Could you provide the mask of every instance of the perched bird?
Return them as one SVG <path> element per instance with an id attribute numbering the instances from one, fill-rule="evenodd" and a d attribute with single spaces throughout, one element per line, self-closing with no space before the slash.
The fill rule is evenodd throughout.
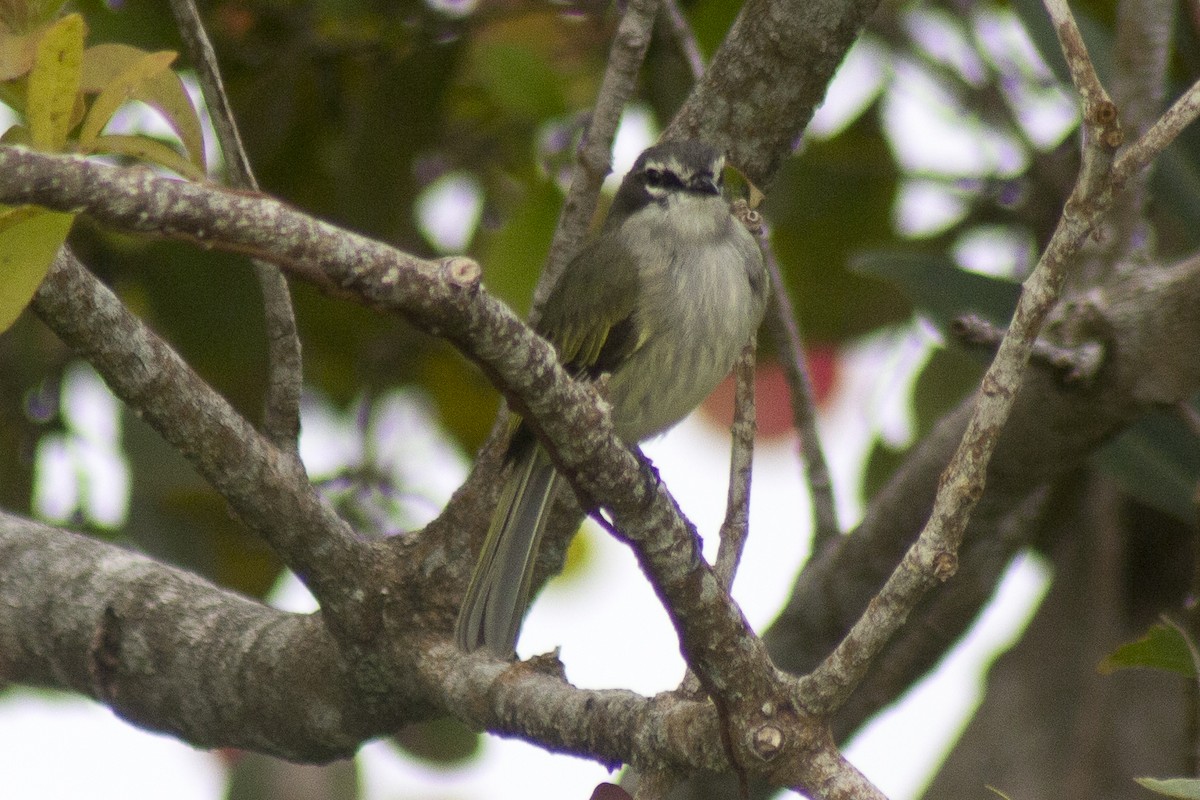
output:
<path id="1" fill-rule="evenodd" d="M 555 346 L 561 363 L 576 377 L 594 379 L 607 373 L 606 393 L 617 434 L 631 445 L 665 431 L 691 412 L 727 373 L 760 324 L 767 300 L 767 281 L 759 246 L 722 195 L 723 153 L 705 142 L 689 140 L 667 142 L 644 150 L 622 182 L 600 234 L 572 260 L 550 292 L 535 330 Z M 484 648 L 504 657 L 511 657 L 530 595 L 534 562 L 559 475 L 527 424 L 517 424 L 505 457 L 512 470 L 503 490 L 457 621 L 456 641 L 466 652 Z"/>

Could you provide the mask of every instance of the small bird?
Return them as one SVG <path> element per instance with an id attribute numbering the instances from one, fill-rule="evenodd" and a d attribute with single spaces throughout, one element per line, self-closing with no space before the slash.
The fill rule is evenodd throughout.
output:
<path id="1" fill-rule="evenodd" d="M 600 234 L 571 261 L 549 294 L 535 330 L 554 345 L 564 367 L 576 378 L 594 379 L 607 374 L 606 392 L 616 433 L 630 445 L 664 432 L 693 410 L 725 376 L 762 321 L 767 299 L 767 280 L 759 246 L 722 195 L 724 154 L 704 141 L 686 140 L 662 143 L 644 150 L 622 182 Z M 549 456 L 525 423 L 516 423 L 505 457 L 511 468 L 460 611 L 456 629 L 456 642 L 465 652 L 484 648 L 506 658 L 512 656 L 529 597 L 537 550 L 559 477 Z"/>

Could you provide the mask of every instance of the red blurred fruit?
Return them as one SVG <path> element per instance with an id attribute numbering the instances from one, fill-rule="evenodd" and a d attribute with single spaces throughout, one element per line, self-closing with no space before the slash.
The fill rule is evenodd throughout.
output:
<path id="1" fill-rule="evenodd" d="M 760 361 L 756 370 L 755 394 L 758 437 L 767 438 L 785 435 L 793 430 L 791 400 L 783 367 L 773 358 Z M 818 409 L 828 399 L 835 385 L 838 369 L 836 348 L 831 345 L 818 345 L 810 348 L 807 353 L 808 371 Z M 702 404 L 701 409 L 714 424 L 728 429 L 733 419 L 734 393 L 734 380 L 731 374 L 725 378 Z"/>

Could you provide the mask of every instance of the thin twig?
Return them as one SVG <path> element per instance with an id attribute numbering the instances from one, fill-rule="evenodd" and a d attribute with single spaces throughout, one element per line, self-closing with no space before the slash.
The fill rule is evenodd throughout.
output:
<path id="1" fill-rule="evenodd" d="M 1116 66 L 1112 84 L 1113 98 L 1121 112 L 1122 124 L 1129 138 L 1136 139 L 1149 129 L 1162 112 L 1167 80 L 1167 69 L 1177 5 L 1171 0 L 1122 0 L 1117 5 L 1116 33 L 1114 51 Z M 1149 233 L 1146 212 L 1149 173 L 1148 169 L 1131 182 L 1123 196 L 1115 204 L 1109 220 L 1114 231 L 1113 246 L 1119 256 L 1134 253 L 1154 243 Z"/>
<path id="2" fill-rule="evenodd" d="M 1102 101 L 1109 101 L 1108 94 L 1101 83 L 1088 53 L 1076 21 L 1065 0 L 1042 0 L 1045 6 L 1060 42 L 1072 81 L 1085 106 Z"/>
<path id="3" fill-rule="evenodd" d="M 1032 362 L 1046 365 L 1058 372 L 1066 384 L 1086 385 L 1095 378 L 1104 362 L 1105 348 L 1099 341 L 1090 341 L 1074 347 L 1060 346 L 1039 337 L 1033 344 L 1030 358 Z M 949 329 L 950 335 L 965 344 L 995 350 L 1003 340 L 1005 329 L 978 315 L 966 314 L 952 320 Z"/>
<path id="4" fill-rule="evenodd" d="M 764 259 L 772 285 L 766 321 L 777 348 L 789 389 L 794 424 L 799 435 L 799 446 L 813 509 L 812 552 L 817 551 L 840 534 L 831 478 L 818 431 L 815 398 L 807 366 L 807 361 L 795 311 L 787 291 L 769 236 L 763 236 Z"/>
<path id="5" fill-rule="evenodd" d="M 263 297 L 268 353 L 268 369 L 263 428 L 268 438 L 283 451 L 297 458 L 300 426 L 300 399 L 303 379 L 301 346 L 288 285 L 281 271 L 274 265 L 258 259 L 251 259 Z M 205 100 L 210 111 L 232 186 L 257 192 L 258 187 L 236 125 L 220 74 L 215 54 L 193 0 L 171 0 L 171 7 L 197 73 Z"/>
<path id="6" fill-rule="evenodd" d="M 697 40 L 688 20 L 679 7 L 677 0 L 662 0 L 663 18 L 679 48 L 681 54 L 689 68 L 693 81 L 698 82 L 703 76 L 705 69 L 705 61 Z"/>
<path id="7" fill-rule="evenodd" d="M 754 390 L 756 342 L 752 339 L 735 364 L 735 402 L 726 515 L 720 530 L 720 541 L 714 570 L 719 581 L 727 591 L 731 589 L 748 533 L 750 491 L 756 422 Z"/>
<path id="8" fill-rule="evenodd" d="M 531 318 L 535 322 L 551 289 L 570 260 L 580 249 L 597 206 L 599 192 L 604 179 L 611 170 L 611 152 L 621 115 L 635 88 L 638 73 L 651 39 L 653 25 L 659 6 L 659 0 L 629 0 L 612 42 L 606 68 L 588 126 L 579 147 L 577 161 L 572 171 L 570 186 L 559 217 L 545 268 L 535 290 Z"/>
<path id="9" fill-rule="evenodd" d="M 1188 126 L 1200 115 L 1200 80 L 1189 88 L 1150 128 L 1147 132 L 1122 151 L 1113 165 L 1112 178 L 1115 188 L 1119 188 L 1146 167 Z"/>

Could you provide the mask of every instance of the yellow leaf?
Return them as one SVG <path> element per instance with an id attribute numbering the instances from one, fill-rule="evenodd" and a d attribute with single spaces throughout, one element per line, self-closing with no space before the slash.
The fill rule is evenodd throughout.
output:
<path id="1" fill-rule="evenodd" d="M 83 19 L 79 14 L 71 14 L 60 19 L 44 33 L 38 42 L 32 70 L 30 74 L 26 113 L 34 148 L 49 151 L 62 150 L 66 141 L 81 82 L 82 55 L 85 26 Z"/>
<path id="2" fill-rule="evenodd" d="M 64 0 L 0 0 L 0 24 L 17 34 L 25 34 L 38 28 L 46 26 L 57 18 L 59 11 L 64 4 Z"/>
<path id="3" fill-rule="evenodd" d="M 179 154 L 167 144 L 145 136 L 135 135 L 110 135 L 98 136 L 89 151 L 96 153 L 106 153 L 129 156 L 139 160 L 152 162 L 170 169 L 184 177 L 194 180 L 203 180 L 206 176 L 190 162 Z"/>
<path id="4" fill-rule="evenodd" d="M 33 65 L 37 41 L 41 34 L 41 30 L 19 34 L 15 33 L 0 24 L 0 81 L 12 80 L 29 72 Z"/>
<path id="5" fill-rule="evenodd" d="M 132 98 L 146 103 L 160 112 L 180 139 L 192 162 L 202 173 L 205 169 L 203 139 L 200 120 L 188 94 L 177 74 L 171 71 L 162 71 L 148 78 Z M 82 92 L 99 93 L 120 74 L 147 56 L 146 52 L 133 46 L 116 43 L 103 43 L 88 48 L 84 51 Z"/>
<path id="6" fill-rule="evenodd" d="M 0 332 L 8 329 L 27 305 L 40 284 L 66 238 L 74 218 L 75 214 L 56 212 L 30 206 L 22 206 L 0 213 Z"/>
<path id="7" fill-rule="evenodd" d="M 145 55 L 127 67 L 105 85 L 89 109 L 80 132 L 80 144 L 85 149 L 89 148 L 104 127 L 121 105 L 134 98 L 137 94 L 150 79 L 166 70 L 176 57 L 176 53 L 169 50 Z"/>

